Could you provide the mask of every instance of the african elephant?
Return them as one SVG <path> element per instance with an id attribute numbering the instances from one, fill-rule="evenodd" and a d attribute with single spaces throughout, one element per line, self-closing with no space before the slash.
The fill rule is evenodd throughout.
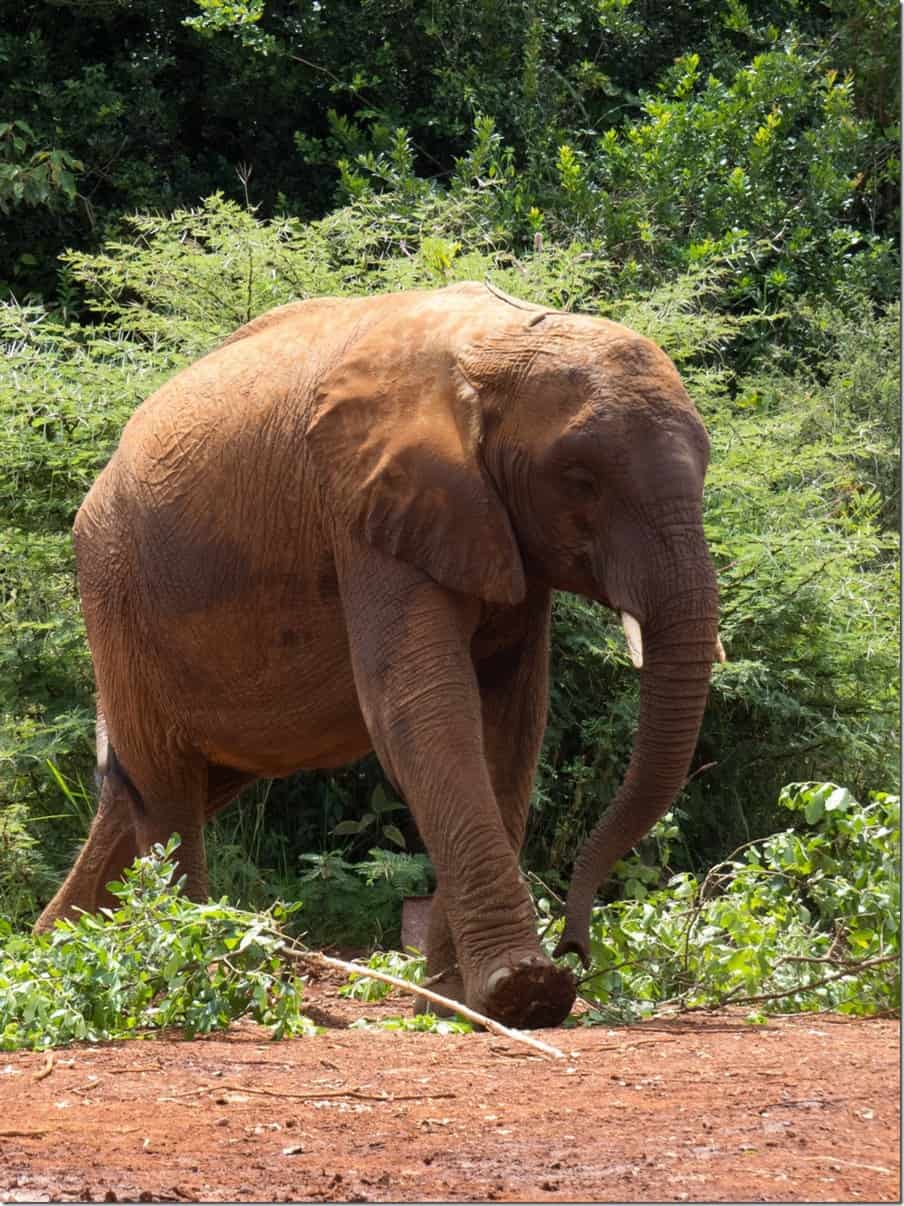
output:
<path id="1" fill-rule="evenodd" d="M 621 613 L 641 687 L 640 724 L 625 781 L 578 858 L 560 947 L 586 958 L 592 897 L 615 860 L 634 845 L 671 803 L 687 775 L 719 646 L 717 586 L 700 519 L 709 439 L 671 361 L 652 342 L 615 323 L 523 303 L 480 283 L 433 290 L 291 303 L 251 321 L 140 405 L 75 518 L 74 535 L 80 592 L 97 682 L 100 802 L 87 842 L 38 926 L 106 902 L 104 887 L 140 851 L 178 830 L 189 895 L 207 896 L 204 821 L 254 779 L 341 765 L 372 750 L 412 811 L 438 875 L 428 939 L 428 971 L 443 974 L 437 988 L 510 1025 L 555 1026 L 567 1015 L 575 995 L 574 975 L 542 954 L 518 860 L 546 715 L 551 591 L 575 591 Z"/>

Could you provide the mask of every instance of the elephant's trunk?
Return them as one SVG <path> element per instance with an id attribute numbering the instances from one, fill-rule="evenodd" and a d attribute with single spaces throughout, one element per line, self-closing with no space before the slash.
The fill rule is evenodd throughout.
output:
<path id="1" fill-rule="evenodd" d="M 568 896 L 565 929 L 555 952 L 556 957 L 572 950 L 580 956 L 585 966 L 589 963 L 589 919 L 594 895 L 618 858 L 634 847 L 671 805 L 684 783 L 697 739 L 706 702 L 712 661 L 717 654 L 718 630 L 718 602 L 714 576 L 708 573 L 705 583 L 682 591 L 660 612 L 661 620 L 644 625 L 639 724 L 629 766 L 617 795 L 584 844 L 575 867 Z"/>

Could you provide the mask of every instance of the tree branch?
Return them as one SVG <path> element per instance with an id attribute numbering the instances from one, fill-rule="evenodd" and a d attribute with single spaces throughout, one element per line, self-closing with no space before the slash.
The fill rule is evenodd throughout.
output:
<path id="1" fill-rule="evenodd" d="M 369 968 L 356 962 L 349 962 L 316 952 L 299 949 L 295 947 L 291 952 L 293 958 L 302 962 L 310 962 L 335 968 L 350 974 L 376 979 L 413 995 L 418 995 L 512 1041 L 521 1043 L 556 1059 L 566 1059 L 565 1053 L 557 1048 L 534 1038 L 521 1031 L 509 1028 L 450 998 L 445 997 L 428 989 L 395 976 Z"/>

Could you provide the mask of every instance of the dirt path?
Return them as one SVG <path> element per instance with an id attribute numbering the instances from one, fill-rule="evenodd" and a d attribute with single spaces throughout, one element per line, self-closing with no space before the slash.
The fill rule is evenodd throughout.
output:
<path id="1" fill-rule="evenodd" d="M 367 1007 L 335 999 L 329 982 L 311 989 L 312 1011 L 331 1028 L 321 1037 L 272 1044 L 256 1026 L 241 1025 L 227 1035 L 190 1042 L 165 1039 L 57 1051 L 49 1075 L 42 1054 L 0 1054 L 0 1202 L 130 1201 L 895 1201 L 899 1200 L 899 1026 L 891 1020 L 851 1021 L 822 1015 L 748 1026 L 741 1011 L 617 1029 L 546 1031 L 543 1036 L 569 1053 L 565 1062 L 536 1057 L 515 1045 L 486 1034 L 447 1037 L 344 1029 L 350 1017 L 403 1012 L 406 1002 Z"/>

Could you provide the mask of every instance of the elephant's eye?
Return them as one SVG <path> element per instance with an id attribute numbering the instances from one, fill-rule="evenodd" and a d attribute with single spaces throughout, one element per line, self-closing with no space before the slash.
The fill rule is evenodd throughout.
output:
<path id="1" fill-rule="evenodd" d="M 592 472 L 580 466 L 569 466 L 561 473 L 561 479 L 564 486 L 569 495 L 579 501 L 588 501 L 596 497 L 598 490 L 596 477 Z"/>

